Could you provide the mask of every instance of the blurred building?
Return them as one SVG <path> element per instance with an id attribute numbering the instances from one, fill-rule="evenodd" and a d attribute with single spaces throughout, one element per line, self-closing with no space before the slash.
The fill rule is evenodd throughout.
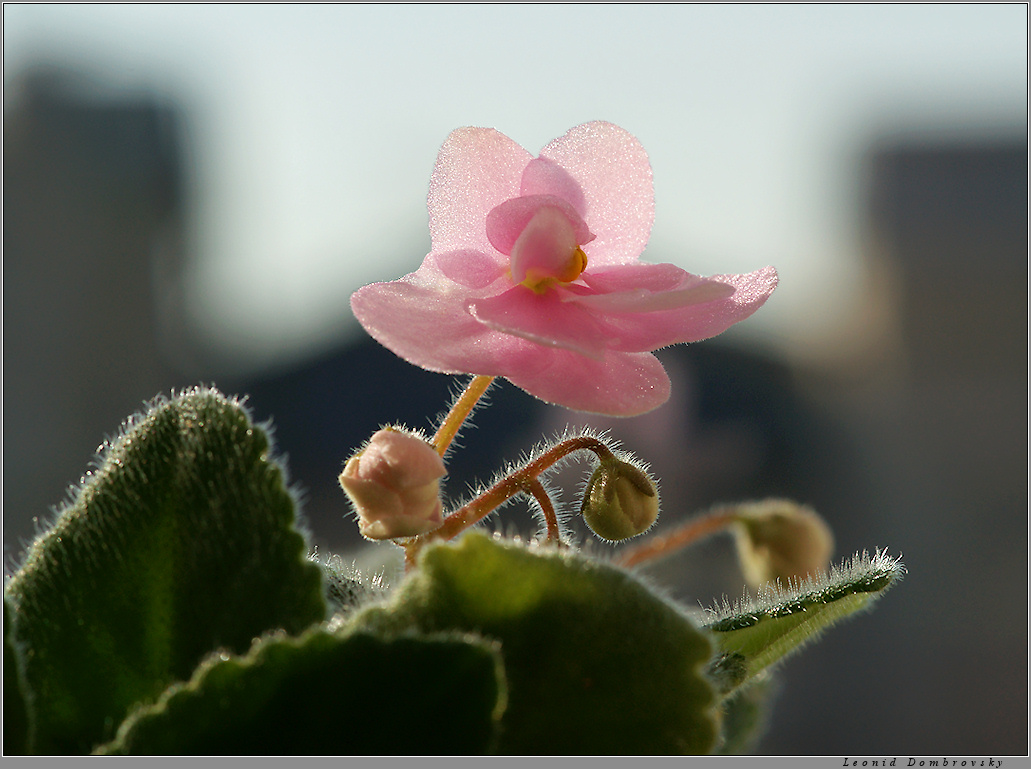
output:
<path id="1" fill-rule="evenodd" d="M 181 384 L 162 353 L 159 329 L 164 287 L 172 286 L 180 253 L 177 246 L 182 230 L 181 161 L 177 144 L 175 111 L 152 98 L 82 96 L 83 83 L 56 72 L 40 71 L 23 81 L 16 103 L 4 113 L 4 552 L 7 567 L 34 530 L 33 519 L 47 520 L 50 508 L 63 500 L 65 488 L 77 482 L 92 460 L 96 447 L 146 401 Z"/>
<path id="2" fill-rule="evenodd" d="M 762 748 L 766 751 L 863 754 L 1026 754 L 1028 749 L 1028 524 L 1027 463 L 1028 325 L 1027 157 L 1026 136 L 1013 141 L 973 140 L 946 143 L 916 134 L 874 145 L 868 160 L 867 256 L 893 311 L 895 324 L 881 368 L 857 379 L 809 379 L 803 386 L 820 406 L 837 415 L 859 452 L 863 485 L 849 488 L 825 512 L 846 547 L 887 547 L 902 555 L 910 574 L 874 610 L 787 664 L 780 704 Z M 839 711 L 845 699 L 854 718 L 845 724 Z M 876 664 L 842 665 L 842 661 L 875 658 Z M 804 720 L 791 716 L 805 708 Z"/>

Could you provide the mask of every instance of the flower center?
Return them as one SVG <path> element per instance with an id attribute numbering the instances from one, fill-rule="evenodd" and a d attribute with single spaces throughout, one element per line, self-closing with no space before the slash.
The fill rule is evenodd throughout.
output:
<path id="1" fill-rule="evenodd" d="M 568 283 L 577 279 L 587 266 L 587 257 L 577 240 L 573 224 L 562 210 L 551 206 L 542 206 L 534 214 L 514 243 L 510 256 L 510 266 L 513 281 L 541 294 L 557 283 Z"/>

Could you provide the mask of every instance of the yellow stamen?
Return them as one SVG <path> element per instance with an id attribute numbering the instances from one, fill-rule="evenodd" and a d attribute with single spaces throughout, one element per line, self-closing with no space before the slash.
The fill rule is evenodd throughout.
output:
<path id="1" fill-rule="evenodd" d="M 557 283 L 569 283 L 577 279 L 587 266 L 587 257 L 582 248 L 578 246 L 571 254 L 562 271 L 557 275 L 544 274 L 535 268 L 528 268 L 525 279 L 520 283 L 538 294 L 544 294 L 549 288 Z"/>

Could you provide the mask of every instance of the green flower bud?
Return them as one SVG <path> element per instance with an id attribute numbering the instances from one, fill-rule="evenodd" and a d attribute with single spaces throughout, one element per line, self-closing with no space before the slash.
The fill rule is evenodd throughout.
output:
<path id="1" fill-rule="evenodd" d="M 610 541 L 624 540 L 641 534 L 648 530 L 657 519 L 659 510 L 659 497 L 657 488 L 647 473 L 627 462 L 614 459 L 602 461 L 589 480 L 583 498 L 581 512 L 588 527 L 600 538 Z"/>
<path id="2" fill-rule="evenodd" d="M 738 506 L 736 510 L 735 536 L 739 558 L 746 581 L 754 588 L 779 580 L 803 579 L 810 574 L 815 576 L 825 571 L 831 558 L 834 542 L 831 530 L 821 517 L 811 509 L 788 500 L 772 499 Z"/>

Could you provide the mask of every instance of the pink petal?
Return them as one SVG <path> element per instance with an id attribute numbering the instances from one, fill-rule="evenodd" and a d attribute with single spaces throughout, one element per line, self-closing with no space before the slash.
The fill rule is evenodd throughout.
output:
<path id="1" fill-rule="evenodd" d="M 441 253 L 463 249 L 491 253 L 491 247 L 486 235 L 484 223 L 488 212 L 504 201 L 519 195 L 523 170 L 533 158 L 531 154 L 503 134 L 493 129 L 469 127 L 453 130 L 441 147 L 431 179 L 428 200 L 429 221 L 432 250 Z"/>
<path id="2" fill-rule="evenodd" d="M 559 292 L 551 291 L 539 294 L 523 286 L 517 286 L 500 295 L 472 301 L 469 306 L 470 314 L 489 328 L 529 340 L 545 346 L 565 348 L 590 357 L 602 358 L 608 341 L 606 328 L 595 321 L 590 312 L 572 303 L 562 302 Z"/>
<path id="3" fill-rule="evenodd" d="M 587 206 L 583 190 L 572 176 L 554 161 L 544 158 L 534 158 L 524 169 L 521 182 L 521 195 L 525 196 L 545 194 L 559 197 L 567 201 L 582 217 L 585 213 Z"/>
<path id="4" fill-rule="evenodd" d="M 653 292 L 667 291 L 683 287 L 687 281 L 695 277 L 673 264 L 653 264 L 640 262 L 629 264 L 594 267 L 591 263 L 581 277 L 586 284 L 598 292 L 608 293 L 642 289 Z"/>
<path id="5" fill-rule="evenodd" d="M 433 260 L 443 275 L 454 282 L 471 289 L 481 289 L 485 288 L 498 279 L 504 276 L 506 272 L 505 267 L 497 260 L 480 252 L 468 250 L 460 250 L 431 254 Z"/>
<path id="6" fill-rule="evenodd" d="M 486 219 L 486 233 L 491 244 L 501 253 L 507 255 L 511 254 L 513 246 L 528 224 L 542 207 L 550 207 L 561 211 L 572 227 L 578 245 L 586 243 L 594 238 L 586 223 L 573 206 L 563 199 L 552 195 L 533 195 L 513 198 L 505 201 L 490 211 Z"/>
<path id="7" fill-rule="evenodd" d="M 539 399 L 575 410 L 617 416 L 634 416 L 653 410 L 667 401 L 670 394 L 670 380 L 658 359 L 650 353 L 626 353 L 610 352 L 600 359 L 590 359 L 566 350 L 551 350 L 548 359 L 548 366 L 533 372 L 513 372 L 505 375 L 511 382 Z"/>
<path id="8" fill-rule="evenodd" d="M 419 270 L 400 280 L 364 286 L 353 294 L 350 302 L 354 315 L 370 335 L 401 358 L 428 370 L 447 373 L 496 374 L 502 358 L 510 352 L 505 345 L 516 338 L 488 330 L 465 310 L 469 292 L 450 282 L 434 269 L 431 260 L 427 259 Z"/>
<path id="9" fill-rule="evenodd" d="M 733 291 L 729 296 L 713 298 L 708 301 L 692 301 L 682 306 L 671 309 L 654 309 L 662 295 L 647 297 L 640 304 L 641 311 L 637 312 L 590 306 L 591 297 L 570 298 L 569 303 L 582 304 L 607 331 L 609 349 L 631 352 L 648 351 L 675 344 L 699 341 L 719 334 L 734 324 L 747 318 L 763 305 L 778 284 L 775 268 L 768 267 L 746 275 L 718 275 L 704 280 L 708 282 L 722 284 L 728 288 L 717 289 L 701 283 L 697 288 L 673 291 L 673 300 L 705 298 L 707 291 Z"/>
<path id="10" fill-rule="evenodd" d="M 557 279 L 569 282 L 576 279 L 582 272 L 584 265 L 584 258 L 578 250 L 575 233 L 566 215 L 556 207 L 540 208 L 524 229 L 513 246 L 510 258 L 511 282 L 523 284 L 529 278 L 531 287 L 540 287 L 546 280 Z"/>
<path id="11" fill-rule="evenodd" d="M 637 263 L 606 268 L 602 272 L 581 275 L 589 290 L 565 298 L 593 310 L 616 313 L 640 313 L 682 308 L 690 305 L 701 304 L 729 297 L 735 293 L 735 287 L 726 283 L 693 275 L 673 265 Z"/>
<path id="12" fill-rule="evenodd" d="M 665 310 L 680 309 L 695 305 L 704 304 L 731 296 L 736 292 L 732 286 L 714 281 L 703 280 L 688 288 L 658 293 L 640 290 L 606 294 L 579 296 L 571 300 L 588 309 L 604 313 L 633 314 L 652 313 Z"/>
<path id="13" fill-rule="evenodd" d="M 593 122 L 577 126 L 545 147 L 539 157 L 556 162 L 572 177 L 583 191 L 587 207 L 584 217 L 597 238 L 586 250 L 589 264 L 596 266 L 632 262 L 642 253 L 649 238 L 654 218 L 654 198 L 651 169 L 646 152 L 636 138 L 622 128 L 606 122 Z"/>

